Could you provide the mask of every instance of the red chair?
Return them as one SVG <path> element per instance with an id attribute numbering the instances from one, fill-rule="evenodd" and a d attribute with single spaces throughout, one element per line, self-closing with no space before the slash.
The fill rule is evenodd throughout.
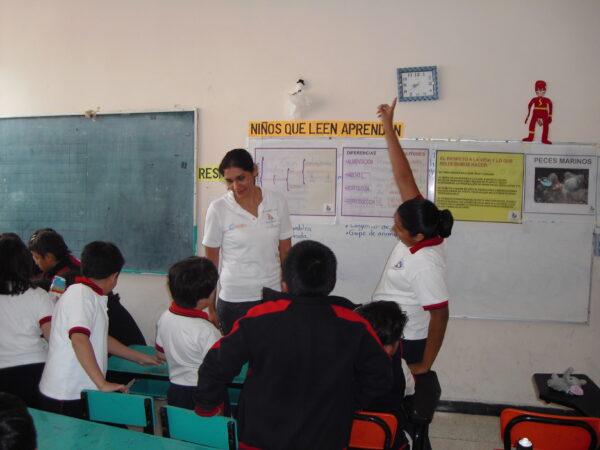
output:
<path id="1" fill-rule="evenodd" d="M 349 449 L 389 450 L 392 446 L 397 427 L 397 420 L 395 416 L 391 414 L 374 412 L 362 411 L 355 413 L 349 445 Z"/>
<path id="2" fill-rule="evenodd" d="M 532 442 L 535 450 L 596 450 L 598 446 L 598 436 L 600 436 L 600 418 L 551 415 L 513 409 L 504 409 L 500 416 L 501 434 L 505 450 L 510 450 L 511 446 L 515 446 L 519 439 L 526 437 Z"/>

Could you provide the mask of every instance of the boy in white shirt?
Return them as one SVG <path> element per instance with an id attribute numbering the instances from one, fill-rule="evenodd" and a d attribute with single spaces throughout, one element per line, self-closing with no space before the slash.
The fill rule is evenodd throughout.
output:
<path id="1" fill-rule="evenodd" d="M 111 243 L 96 241 L 85 245 L 81 257 L 81 271 L 84 276 L 75 278 L 75 283 L 67 289 L 54 309 L 48 356 L 40 384 L 40 390 L 43 395 L 42 408 L 49 411 L 76 417 L 83 417 L 83 406 L 80 396 L 83 389 L 95 389 L 106 392 L 117 391 L 128 392 L 125 385 L 108 382 L 105 377 L 107 366 L 108 352 L 115 355 L 143 364 L 160 364 L 158 359 L 130 349 L 108 335 L 107 296 L 116 286 L 118 277 L 124 264 L 123 256 L 117 247 Z"/>
<path id="2" fill-rule="evenodd" d="M 193 394 L 197 385 L 198 369 L 208 351 L 222 335 L 209 320 L 208 315 L 202 310 L 208 307 L 214 300 L 218 278 L 217 270 L 211 261 L 202 257 L 190 257 L 175 264 L 169 269 L 168 284 L 173 301 L 169 309 L 162 314 L 157 325 L 156 346 L 159 358 L 166 356 L 169 367 L 170 384 L 167 397 L 169 405 L 190 409 L 194 409 Z"/>

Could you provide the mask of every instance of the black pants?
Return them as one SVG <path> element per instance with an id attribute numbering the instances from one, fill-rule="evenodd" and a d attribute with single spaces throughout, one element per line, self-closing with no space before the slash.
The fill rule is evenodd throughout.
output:
<path id="1" fill-rule="evenodd" d="M 223 335 L 229 334 L 236 320 L 244 316 L 250 308 L 251 308 L 262 303 L 262 300 L 245 302 L 231 302 L 225 301 L 219 298 L 217 304 L 217 312 L 221 325 Z"/>
<path id="2" fill-rule="evenodd" d="M 40 408 L 41 395 L 39 391 L 39 384 L 44 367 L 44 363 L 29 364 L 0 369 L 0 391 L 10 393 L 20 397 L 26 403 L 28 407 Z"/>
<path id="3" fill-rule="evenodd" d="M 195 386 L 185 386 L 172 383 L 169 383 L 169 387 L 167 393 L 167 400 L 169 405 L 187 409 L 193 410 L 195 405 L 194 404 L 193 395 L 196 388 Z"/>
<path id="4" fill-rule="evenodd" d="M 82 419 L 84 418 L 84 406 L 82 400 L 59 400 L 51 398 L 41 394 L 41 409 L 46 411 Z"/>
<path id="5" fill-rule="evenodd" d="M 414 340 L 410 340 L 402 339 L 401 343 L 402 345 L 402 356 L 408 365 L 409 364 L 418 363 L 422 361 L 426 344 L 428 339 Z"/>

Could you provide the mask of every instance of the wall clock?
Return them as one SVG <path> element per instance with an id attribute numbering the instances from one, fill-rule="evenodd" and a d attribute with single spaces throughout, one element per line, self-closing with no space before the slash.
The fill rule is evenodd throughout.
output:
<path id="1" fill-rule="evenodd" d="M 437 66 L 426 66 L 422 67 L 397 68 L 398 96 L 398 101 L 413 101 L 438 100 L 438 89 Z"/>

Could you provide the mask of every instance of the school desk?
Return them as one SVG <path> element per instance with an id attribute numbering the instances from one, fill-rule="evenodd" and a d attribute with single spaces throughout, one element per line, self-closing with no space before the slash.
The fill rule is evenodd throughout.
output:
<path id="1" fill-rule="evenodd" d="M 168 380 L 169 373 L 166 361 L 163 365 L 157 366 L 148 366 L 139 364 L 114 355 L 108 358 L 108 371 L 125 373 L 130 374 L 138 378 L 147 378 L 164 380 Z M 232 384 L 241 387 L 245 380 L 248 368 L 248 362 L 242 368 L 239 374 L 232 380 Z M 154 347 L 141 345 L 131 345 L 130 348 L 149 355 L 156 355 L 156 350 Z"/>
<path id="2" fill-rule="evenodd" d="M 38 450 L 53 450 L 59 448 L 63 450 L 88 449 L 116 449 L 173 450 L 209 449 L 207 447 L 167 438 L 146 434 L 139 432 L 83 420 L 29 408 L 29 412 L 33 419 L 37 435 Z"/>
<path id="3" fill-rule="evenodd" d="M 108 362 L 108 372 L 117 372 L 130 374 L 137 378 L 146 378 L 162 380 L 168 380 L 168 376 L 169 376 L 167 363 L 157 366 L 142 365 L 122 358 L 114 355 L 109 357 Z M 154 347 L 141 345 L 131 345 L 129 347 L 142 353 L 155 356 L 157 351 Z"/>
<path id="4" fill-rule="evenodd" d="M 547 382 L 551 377 L 551 373 L 535 373 L 533 377 L 534 384 L 537 390 L 538 397 L 548 403 L 554 403 L 568 407 L 576 410 L 580 415 L 592 417 L 600 417 L 600 389 L 588 376 L 581 374 L 572 374 L 577 378 L 586 380 L 587 382 L 582 388 L 585 394 L 581 396 L 576 396 L 557 391 L 548 387 Z"/>

